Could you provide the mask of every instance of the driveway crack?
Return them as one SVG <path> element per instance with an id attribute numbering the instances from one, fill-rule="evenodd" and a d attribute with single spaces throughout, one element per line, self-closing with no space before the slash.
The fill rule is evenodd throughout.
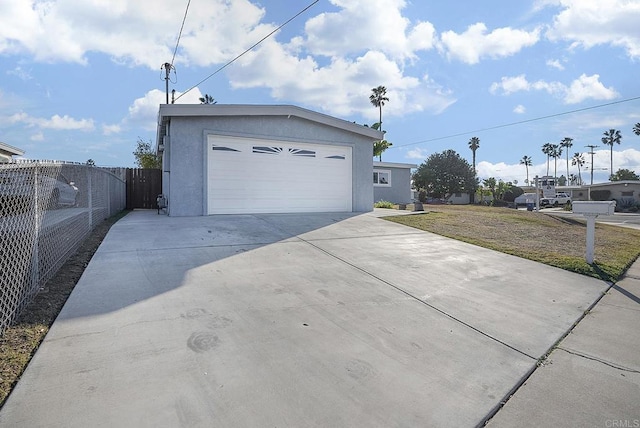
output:
<path id="1" fill-rule="evenodd" d="M 556 349 L 560 350 L 579 357 L 598 362 L 618 370 L 633 373 L 640 373 L 640 370 L 632 369 L 610 362 L 603 359 L 576 351 L 561 347 L 557 347 Z"/>

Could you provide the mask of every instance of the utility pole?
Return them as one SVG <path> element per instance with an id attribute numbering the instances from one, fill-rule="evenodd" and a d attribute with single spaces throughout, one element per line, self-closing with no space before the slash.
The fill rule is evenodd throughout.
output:
<path id="1" fill-rule="evenodd" d="M 594 170 L 593 157 L 595 153 L 594 150 L 596 148 L 600 146 L 594 145 L 586 145 L 585 147 L 589 148 L 591 150 L 587 153 L 591 155 L 591 169 L 590 180 L 590 184 L 593 185 L 593 172 Z"/>
<path id="2" fill-rule="evenodd" d="M 168 63 L 164 63 L 161 67 L 161 71 L 163 68 L 165 71 L 165 76 L 164 81 L 165 79 L 166 93 L 166 104 L 169 104 L 169 90 L 170 72 L 173 67 L 172 64 Z"/>

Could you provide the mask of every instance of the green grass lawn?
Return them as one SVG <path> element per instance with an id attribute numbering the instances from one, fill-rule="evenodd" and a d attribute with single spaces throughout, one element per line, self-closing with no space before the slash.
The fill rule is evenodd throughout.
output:
<path id="1" fill-rule="evenodd" d="M 586 241 L 586 226 L 584 222 L 543 213 L 511 209 L 469 205 L 463 206 L 440 205 L 431 207 L 425 205 L 425 213 L 412 215 L 387 217 L 387 220 L 494 250 L 543 263 L 570 271 L 613 282 L 617 281 L 640 255 L 640 230 L 600 224 L 596 224 L 595 259 L 593 266 L 585 262 Z"/>

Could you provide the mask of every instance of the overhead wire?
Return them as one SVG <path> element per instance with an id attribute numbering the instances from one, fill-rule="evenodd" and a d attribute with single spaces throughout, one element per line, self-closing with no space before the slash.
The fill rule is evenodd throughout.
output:
<path id="1" fill-rule="evenodd" d="M 390 149 L 395 149 L 420 144 L 468 135 L 517 125 L 533 122 L 580 112 L 609 106 L 628 102 L 632 101 L 639 100 L 640 96 L 630 98 L 597 105 L 573 110 L 524 120 L 484 128 L 443 136 L 428 139 L 410 143 L 399 145 L 394 145 L 388 148 Z"/>
<path id="2" fill-rule="evenodd" d="M 250 47 L 216 70 L 208 76 L 185 91 L 180 94 L 180 95 L 174 99 L 177 100 L 187 93 L 206 81 L 230 65 L 260 44 L 265 40 L 270 37 L 286 25 L 305 12 L 317 3 L 319 2 L 319 0 L 315 0 L 299 12 L 290 18 L 282 24 L 261 39 Z"/>
<path id="3" fill-rule="evenodd" d="M 188 0 L 184 15 L 180 29 L 173 54 L 172 58 L 171 63 L 172 68 L 174 63 L 181 37 L 183 31 L 187 16 L 191 1 L 192 0 Z"/>

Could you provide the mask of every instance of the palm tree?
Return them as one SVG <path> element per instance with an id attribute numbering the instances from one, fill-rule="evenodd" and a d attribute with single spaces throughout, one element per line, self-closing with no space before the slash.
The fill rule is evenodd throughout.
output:
<path id="1" fill-rule="evenodd" d="M 520 161 L 520 165 L 521 164 L 525 165 L 526 169 L 526 182 L 528 185 L 529 181 L 528 167 L 532 165 L 532 158 L 529 156 L 525 155 Z"/>
<path id="2" fill-rule="evenodd" d="M 476 152 L 477 150 L 480 146 L 480 141 L 478 137 L 473 137 L 469 140 L 468 145 L 469 148 L 472 152 L 472 157 L 474 173 L 476 172 Z"/>
<path id="3" fill-rule="evenodd" d="M 581 173 L 581 169 L 585 162 L 583 154 L 577 152 L 573 155 L 572 160 L 572 165 L 577 166 L 578 170 L 578 184 L 582 186 Z"/>
<path id="4" fill-rule="evenodd" d="M 640 122 L 638 123 L 636 123 L 633 128 L 633 132 L 637 135 L 640 136 Z"/>
<path id="5" fill-rule="evenodd" d="M 557 182 L 557 158 L 559 158 L 560 157 L 562 153 L 562 149 L 559 145 L 555 144 L 551 144 L 552 150 L 551 148 L 550 156 L 554 158 L 554 178 Z"/>
<path id="6" fill-rule="evenodd" d="M 372 93 L 369 98 L 370 102 L 376 107 L 379 108 L 379 122 L 380 130 L 382 130 L 382 108 L 389 99 L 386 95 L 386 86 L 379 86 L 371 89 Z"/>
<path id="7" fill-rule="evenodd" d="M 610 175 L 613 175 L 613 148 L 614 144 L 620 144 L 622 139 L 621 131 L 613 129 L 609 130 L 604 132 L 601 139 L 602 143 L 611 147 L 610 173 Z"/>
<path id="8" fill-rule="evenodd" d="M 474 177 L 476 174 L 476 151 L 480 146 L 480 142 L 479 138 L 474 136 L 468 141 L 468 146 L 472 152 L 472 157 L 473 167 Z M 477 190 L 476 181 L 474 181 L 473 191 L 471 198 L 471 203 L 475 203 L 475 194 Z"/>
<path id="9" fill-rule="evenodd" d="M 382 162 L 382 153 L 388 149 L 393 144 L 385 140 L 374 141 L 373 151 L 373 155 L 374 157 L 378 157 L 380 162 Z"/>
<path id="10" fill-rule="evenodd" d="M 566 158 L 567 174 L 567 178 L 569 175 L 569 149 L 572 147 L 573 143 L 572 144 L 573 139 L 569 137 L 565 137 L 560 143 L 560 148 L 562 148 L 566 149 Z"/>
<path id="11" fill-rule="evenodd" d="M 553 150 L 552 144 L 550 143 L 544 143 L 542 147 L 542 151 L 547 157 L 547 172 L 546 174 L 548 177 L 549 173 L 549 167 L 550 157 Z"/>
<path id="12" fill-rule="evenodd" d="M 207 94 L 205 94 L 204 97 L 200 97 L 199 100 L 201 103 L 202 104 L 206 104 L 208 105 L 213 104 L 217 104 L 217 101 L 211 96 Z"/>

